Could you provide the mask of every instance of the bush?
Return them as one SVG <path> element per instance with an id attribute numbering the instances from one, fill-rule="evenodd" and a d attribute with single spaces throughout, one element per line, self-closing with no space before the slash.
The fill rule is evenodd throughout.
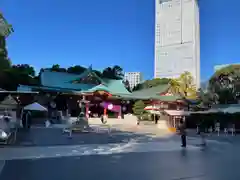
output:
<path id="1" fill-rule="evenodd" d="M 136 115 L 140 120 L 140 118 L 143 114 L 145 112 L 144 107 L 145 109 L 145 105 L 143 101 L 139 100 L 138 102 L 137 100 L 133 106 L 133 114 Z"/>

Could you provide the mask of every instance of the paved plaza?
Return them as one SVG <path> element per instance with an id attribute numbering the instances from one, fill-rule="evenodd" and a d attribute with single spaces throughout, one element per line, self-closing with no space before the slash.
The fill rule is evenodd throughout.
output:
<path id="1" fill-rule="evenodd" d="M 208 146 L 204 148 L 200 146 L 201 140 L 199 137 L 188 137 L 188 145 L 186 149 L 180 147 L 180 137 L 175 135 L 153 136 L 154 133 L 146 132 L 145 134 L 138 130 L 138 134 L 136 131 L 129 132 L 116 130 L 109 134 L 106 129 L 102 129 L 102 131 L 97 133 L 76 134 L 70 139 L 59 131 L 59 129 L 49 129 L 39 128 L 29 133 L 34 137 L 22 135 L 18 141 L 18 146 L 10 146 L 0 148 L 0 180 L 24 180 L 28 179 L 35 180 L 47 180 L 53 179 L 64 180 L 87 179 L 91 180 L 99 178 L 103 178 L 107 180 L 129 179 L 148 180 L 182 180 L 186 179 L 191 180 L 240 180 L 240 173 L 238 169 L 240 165 L 240 157 L 238 154 L 240 147 L 238 141 L 239 137 L 230 137 L 233 141 L 226 140 L 222 137 L 214 137 L 208 138 L 207 142 Z M 20 140 L 27 141 L 35 141 L 29 144 L 20 143 Z M 43 140 L 51 135 L 52 140 Z M 41 139 L 39 133 L 42 134 Z"/>

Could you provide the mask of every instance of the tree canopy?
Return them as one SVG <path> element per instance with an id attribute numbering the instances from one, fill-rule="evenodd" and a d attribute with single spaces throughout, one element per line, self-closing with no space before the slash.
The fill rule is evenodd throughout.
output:
<path id="1" fill-rule="evenodd" d="M 172 92 L 175 94 L 179 94 L 184 97 L 192 99 L 196 98 L 197 96 L 196 86 L 195 86 L 193 77 L 192 76 L 189 72 L 183 72 L 185 73 L 181 74 L 179 78 L 174 79 L 160 78 L 156 78 L 151 80 L 147 80 L 133 88 L 133 91 L 155 87 L 159 85 L 169 84 Z"/>
<path id="2" fill-rule="evenodd" d="M 103 77 L 113 79 L 119 80 L 123 79 L 124 76 L 123 71 L 123 70 L 120 66 L 116 65 L 112 67 L 108 67 L 103 70 L 102 75 Z"/>
<path id="3" fill-rule="evenodd" d="M 182 96 L 186 98 L 193 99 L 195 99 L 197 97 L 197 93 L 196 86 L 194 82 L 193 76 L 189 72 L 185 72 L 181 74 L 179 78 L 176 79 L 172 79 L 170 82 L 172 92 L 177 93 L 178 93 Z"/>
<path id="4" fill-rule="evenodd" d="M 215 103 L 225 104 L 236 103 L 238 102 L 240 90 L 240 64 L 238 65 L 230 65 L 223 68 L 215 72 L 214 75 L 210 78 L 209 83 L 209 92 L 213 94 L 216 98 L 215 99 Z"/>
<path id="5" fill-rule="evenodd" d="M 139 116 L 141 116 L 144 112 L 145 110 L 144 109 L 146 105 L 145 104 L 142 100 L 139 100 L 138 102 L 137 100 L 133 106 L 133 111 L 134 115 Z"/>
<path id="6" fill-rule="evenodd" d="M 8 53 L 6 47 L 6 37 L 8 37 L 13 31 L 12 25 L 8 24 L 8 23 L 1 12 L 0 13 L 0 71 L 9 68 L 11 66 L 11 62 L 9 58 L 8 57 Z"/>
<path id="7" fill-rule="evenodd" d="M 161 78 L 163 79 L 158 78 L 154 78 L 156 79 L 148 80 L 144 81 L 144 82 L 137 85 L 133 88 L 133 91 L 142 90 L 140 89 L 145 89 L 158 86 L 158 85 L 165 84 L 170 84 L 168 83 L 172 80 L 165 78 Z"/>
<path id="8" fill-rule="evenodd" d="M 0 13 L 0 37 L 4 37 L 6 38 L 8 36 L 14 31 L 12 25 L 7 22 L 7 21 L 1 12 Z"/>

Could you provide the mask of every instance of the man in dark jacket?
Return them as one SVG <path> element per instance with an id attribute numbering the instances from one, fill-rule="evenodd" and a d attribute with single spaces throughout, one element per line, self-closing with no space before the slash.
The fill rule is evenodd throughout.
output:
<path id="1" fill-rule="evenodd" d="M 186 129 L 185 124 L 182 118 L 180 121 L 179 127 L 178 127 L 181 137 L 182 147 L 186 147 Z"/>
<path id="2" fill-rule="evenodd" d="M 27 113 L 27 128 L 30 129 L 31 127 L 32 121 L 31 112 L 29 110 Z"/>

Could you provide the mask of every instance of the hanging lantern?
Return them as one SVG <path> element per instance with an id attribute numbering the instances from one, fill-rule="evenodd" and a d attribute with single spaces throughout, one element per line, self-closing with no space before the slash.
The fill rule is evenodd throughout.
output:
<path id="1" fill-rule="evenodd" d="M 109 104 L 108 107 L 109 110 L 112 110 L 113 108 L 113 104 Z"/>

